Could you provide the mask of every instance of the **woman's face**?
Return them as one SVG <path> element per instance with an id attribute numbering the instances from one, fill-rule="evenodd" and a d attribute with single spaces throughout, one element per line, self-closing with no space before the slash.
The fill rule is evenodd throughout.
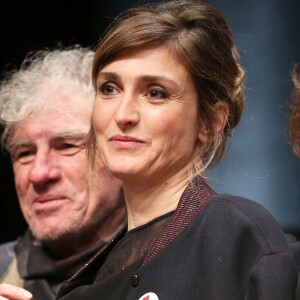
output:
<path id="1" fill-rule="evenodd" d="M 100 71 L 97 80 L 97 92 L 92 115 L 92 122 L 95 132 L 97 144 L 105 163 L 114 175 L 124 180 L 148 181 L 155 179 L 160 181 L 177 174 L 183 174 L 187 176 L 187 171 L 198 146 L 205 141 L 206 129 L 202 121 L 198 119 L 196 102 L 197 94 L 191 75 L 185 67 L 174 59 L 165 45 L 151 48 L 141 48 L 125 51 Z"/>

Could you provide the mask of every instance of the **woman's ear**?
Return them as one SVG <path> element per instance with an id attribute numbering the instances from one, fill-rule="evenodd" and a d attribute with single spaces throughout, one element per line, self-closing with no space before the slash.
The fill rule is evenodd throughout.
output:
<path id="1" fill-rule="evenodd" d="M 229 110 L 228 106 L 225 102 L 219 101 L 214 105 L 214 113 L 216 117 L 217 118 L 213 120 L 216 122 L 212 127 L 214 130 L 214 132 L 209 132 L 209 128 L 206 123 L 202 120 L 199 120 L 199 125 L 198 140 L 200 141 L 201 145 L 208 143 L 210 138 L 212 138 L 223 131 L 226 124 L 228 120 L 229 114 Z"/>
<path id="2" fill-rule="evenodd" d="M 227 103 L 220 101 L 214 105 L 214 109 L 217 117 L 217 122 L 215 125 L 215 132 L 216 134 L 222 132 L 223 132 L 224 129 L 227 123 L 229 115 L 229 109 Z"/>
<path id="3" fill-rule="evenodd" d="M 209 130 L 207 125 L 203 120 L 199 120 L 199 125 L 198 140 L 199 140 L 201 145 L 203 145 L 207 143 L 209 138 Z"/>

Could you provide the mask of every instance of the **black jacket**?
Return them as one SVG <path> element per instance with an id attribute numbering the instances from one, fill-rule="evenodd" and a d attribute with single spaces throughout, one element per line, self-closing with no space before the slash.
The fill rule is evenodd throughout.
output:
<path id="1" fill-rule="evenodd" d="M 248 300 L 285 300 L 294 299 L 294 293 L 297 281 L 297 271 L 281 228 L 271 215 L 260 205 L 252 201 L 228 195 L 215 195 L 201 179 L 197 178 L 193 183 L 188 186 L 181 198 L 177 209 L 166 227 L 147 253 L 141 265 L 136 268 L 128 279 L 130 283 L 126 299 L 130 300 L 147 299 L 155 299 L 144 297 L 150 292 L 155 293 L 158 300 L 169 300 L 173 299 L 188 300 L 196 299 L 211 300 L 243 299 Z M 104 295 L 99 294 L 97 287 L 102 282 L 93 284 L 94 275 L 101 266 L 107 254 L 123 234 L 119 233 L 107 247 L 94 256 L 86 266 L 69 280 L 60 291 L 58 298 L 62 300 L 92 299 L 107 300 Z"/>
<path id="2" fill-rule="evenodd" d="M 85 261 L 99 250 L 105 243 L 104 241 L 99 243 L 98 245 L 82 253 L 70 256 L 66 258 L 56 258 L 40 243 L 34 238 L 31 232 L 28 229 L 23 236 L 16 241 L 0 245 L 0 283 L 3 282 L 17 285 L 26 289 L 34 295 L 34 299 L 41 300 L 54 300 L 59 289 L 62 283 L 68 279 Z M 13 260 L 16 260 L 16 265 Z"/>
<path id="3" fill-rule="evenodd" d="M 294 257 L 295 261 L 296 264 L 299 270 L 300 270 L 300 242 L 295 242 L 297 243 L 290 244 L 290 248 Z"/>

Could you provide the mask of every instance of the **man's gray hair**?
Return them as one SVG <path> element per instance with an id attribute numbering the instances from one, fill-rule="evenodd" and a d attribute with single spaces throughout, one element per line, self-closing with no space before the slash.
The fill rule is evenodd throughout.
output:
<path id="1" fill-rule="evenodd" d="M 73 86 L 79 87 L 84 95 L 89 99 L 94 100 L 94 90 L 91 77 L 92 67 L 94 52 L 89 49 L 76 46 L 71 48 L 51 50 L 44 50 L 33 53 L 29 53 L 23 62 L 19 70 L 9 73 L 0 86 L 0 124 L 5 128 L 1 138 L 3 146 L 6 148 L 13 135 L 15 126 L 29 114 L 39 109 L 47 108 L 52 103 L 48 103 L 47 97 L 41 97 L 38 93 L 38 88 L 44 83 L 53 83 L 57 86 L 63 89 L 70 88 Z M 69 101 L 72 101 L 72 97 L 70 97 Z"/>

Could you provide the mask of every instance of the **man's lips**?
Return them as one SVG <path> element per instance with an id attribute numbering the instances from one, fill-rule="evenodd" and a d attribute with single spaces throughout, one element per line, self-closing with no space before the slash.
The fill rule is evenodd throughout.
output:
<path id="1" fill-rule="evenodd" d="M 66 205 L 66 200 L 68 200 L 69 199 L 64 196 L 58 195 L 54 195 L 50 196 L 43 196 L 37 197 L 34 201 L 32 205 L 32 209 L 37 213 L 42 213 L 48 212 L 48 213 L 56 211 L 59 209 L 60 209 Z"/>
<path id="2" fill-rule="evenodd" d="M 67 199 L 63 196 L 58 195 L 54 196 L 54 195 L 52 196 L 48 195 L 50 196 L 45 196 L 37 197 L 34 201 L 34 203 L 44 203 L 51 202 L 59 200 L 62 200 Z"/>

